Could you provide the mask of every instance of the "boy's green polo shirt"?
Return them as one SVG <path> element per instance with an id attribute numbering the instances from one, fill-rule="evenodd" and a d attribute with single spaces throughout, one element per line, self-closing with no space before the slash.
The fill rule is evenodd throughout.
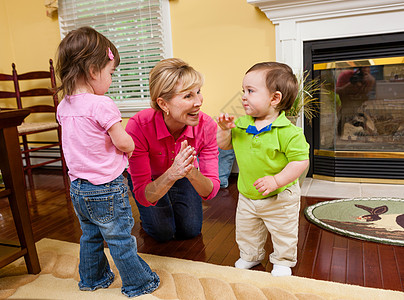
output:
<path id="1" fill-rule="evenodd" d="M 271 130 L 262 132 L 256 135 L 245 132 L 249 125 L 255 126 L 255 119 L 247 115 L 235 120 L 236 127 L 232 129 L 232 143 L 235 153 L 239 169 L 238 188 L 240 193 L 246 197 L 252 199 L 263 199 L 279 193 L 295 183 L 297 180 L 285 186 L 274 191 L 268 195 L 264 196 L 256 190 L 253 184 L 259 178 L 269 175 L 277 175 L 290 161 L 300 161 L 309 159 L 309 145 L 306 141 L 302 128 L 294 126 L 286 117 L 284 111 L 280 115 L 272 124 Z"/>

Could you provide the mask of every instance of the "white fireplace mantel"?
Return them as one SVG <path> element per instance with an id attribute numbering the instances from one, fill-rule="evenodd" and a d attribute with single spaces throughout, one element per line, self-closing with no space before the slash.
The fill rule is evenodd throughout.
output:
<path id="1" fill-rule="evenodd" d="M 346 37 L 363 36 L 377 34 L 399 32 L 404 32 L 404 2 L 401 0 L 247 0 L 248 3 L 254 5 L 264 12 L 270 21 L 275 25 L 276 35 L 276 60 L 289 64 L 296 71 L 302 71 L 303 67 L 303 42 L 307 41 Z"/>

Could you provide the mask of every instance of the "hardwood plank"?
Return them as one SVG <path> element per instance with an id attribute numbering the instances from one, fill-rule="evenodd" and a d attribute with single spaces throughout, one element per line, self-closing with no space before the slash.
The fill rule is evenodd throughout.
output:
<path id="1" fill-rule="evenodd" d="M 207 262 L 214 264 L 222 264 L 223 261 L 234 245 L 235 237 L 235 229 L 234 224 L 231 226 L 229 226 L 230 231 L 226 238 L 225 238 L 221 241 L 219 241 L 219 246 L 218 248 L 209 259 Z"/>
<path id="2" fill-rule="evenodd" d="M 329 280 L 335 282 L 346 283 L 346 268 L 347 258 L 346 239 L 343 237 L 335 235 L 334 239 L 334 243 L 331 262 Z"/>
<path id="3" fill-rule="evenodd" d="M 347 283 L 357 285 L 364 285 L 363 262 L 363 245 L 362 241 L 350 239 L 348 242 L 347 265 Z"/>
<path id="4" fill-rule="evenodd" d="M 364 242 L 364 259 L 363 257 L 364 265 L 364 286 L 370 287 L 383 288 L 381 273 L 380 266 L 381 268 L 379 256 L 378 245 L 374 243 L 368 242 Z"/>
<path id="5" fill-rule="evenodd" d="M 381 272 L 382 280 L 384 289 L 398 290 L 402 287 L 401 281 L 399 277 L 399 272 L 397 267 L 397 263 L 395 253 L 393 247 L 388 245 L 379 245 L 380 260 Z"/>
<path id="6" fill-rule="evenodd" d="M 214 236 L 209 242 L 205 244 L 205 249 L 204 247 L 203 255 L 198 255 L 194 256 L 193 260 L 208 262 L 211 258 L 216 252 L 216 251 L 220 251 L 220 249 L 222 246 L 222 241 L 226 239 L 227 238 L 234 227 L 234 224 L 217 224 L 221 227 L 220 228 Z"/>
<path id="7" fill-rule="evenodd" d="M 300 256 L 298 256 L 298 264 L 295 273 L 298 276 L 312 278 L 313 274 L 313 268 L 315 264 L 317 253 L 318 255 L 318 250 L 322 232 L 320 228 L 312 224 L 308 228 L 306 240 L 302 251 Z"/>
<path id="8" fill-rule="evenodd" d="M 200 249 L 205 247 L 203 240 L 203 235 L 208 231 L 209 231 L 215 222 L 209 221 L 203 223 L 202 228 L 201 234 L 197 237 L 191 240 L 186 244 L 182 244 L 173 252 L 173 256 L 179 258 L 187 259 L 191 259 L 190 257 L 196 254 L 191 252 L 195 251 L 199 251 Z"/>
<path id="9" fill-rule="evenodd" d="M 317 258 L 315 262 L 313 273 L 313 278 L 324 280 L 329 280 L 329 276 L 331 271 L 330 268 L 332 260 L 333 254 L 333 247 L 335 234 L 327 231 L 322 231 L 321 238 L 319 245 L 318 253 Z"/>
<path id="10" fill-rule="evenodd" d="M 401 282 L 401 289 L 399 289 L 404 291 L 404 247 L 394 247 L 396 262 L 397 260 L 397 265 L 399 276 L 399 278 Z"/>
<path id="11" fill-rule="evenodd" d="M 240 256 L 239 255 L 239 249 L 237 243 L 234 243 L 231 249 L 225 257 L 222 262 L 221 265 L 228 266 L 233 266 Z"/>
<path id="12" fill-rule="evenodd" d="M 222 223 L 217 222 L 212 226 L 202 235 L 203 245 L 204 245 L 199 251 L 195 251 L 195 249 L 191 249 L 193 253 L 188 252 L 186 256 L 188 259 L 195 260 L 203 261 L 206 256 L 205 250 L 206 251 L 208 245 L 213 241 L 218 241 L 215 238 L 217 234 L 217 232 L 220 232 L 220 230 L 223 225 Z M 209 251 L 212 248 L 208 248 Z M 217 244 L 216 247 L 218 246 Z"/>

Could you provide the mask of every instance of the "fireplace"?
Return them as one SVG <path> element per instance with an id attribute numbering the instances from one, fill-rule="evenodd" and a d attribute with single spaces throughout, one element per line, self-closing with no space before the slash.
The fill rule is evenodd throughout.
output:
<path id="1" fill-rule="evenodd" d="M 372 181 L 400 180 L 404 178 L 404 33 L 389 34 L 350 38 L 334 39 L 304 42 L 304 63 L 313 78 L 318 78 L 322 84 L 322 89 L 319 95 L 319 114 L 312 124 L 305 124 L 305 130 L 312 148 L 312 173 L 314 178 L 320 178 L 344 181 L 346 179 L 358 178 L 363 181 Z"/>

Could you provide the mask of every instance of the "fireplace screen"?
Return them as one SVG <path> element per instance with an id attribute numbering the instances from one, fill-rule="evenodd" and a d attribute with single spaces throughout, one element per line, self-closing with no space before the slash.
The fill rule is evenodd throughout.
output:
<path id="1" fill-rule="evenodd" d="M 324 63 L 314 64 L 315 75 L 323 84 L 319 98 L 320 102 L 319 137 L 319 150 L 332 151 L 364 151 L 387 152 L 404 152 L 404 57 L 393 57 L 362 60 Z"/>

